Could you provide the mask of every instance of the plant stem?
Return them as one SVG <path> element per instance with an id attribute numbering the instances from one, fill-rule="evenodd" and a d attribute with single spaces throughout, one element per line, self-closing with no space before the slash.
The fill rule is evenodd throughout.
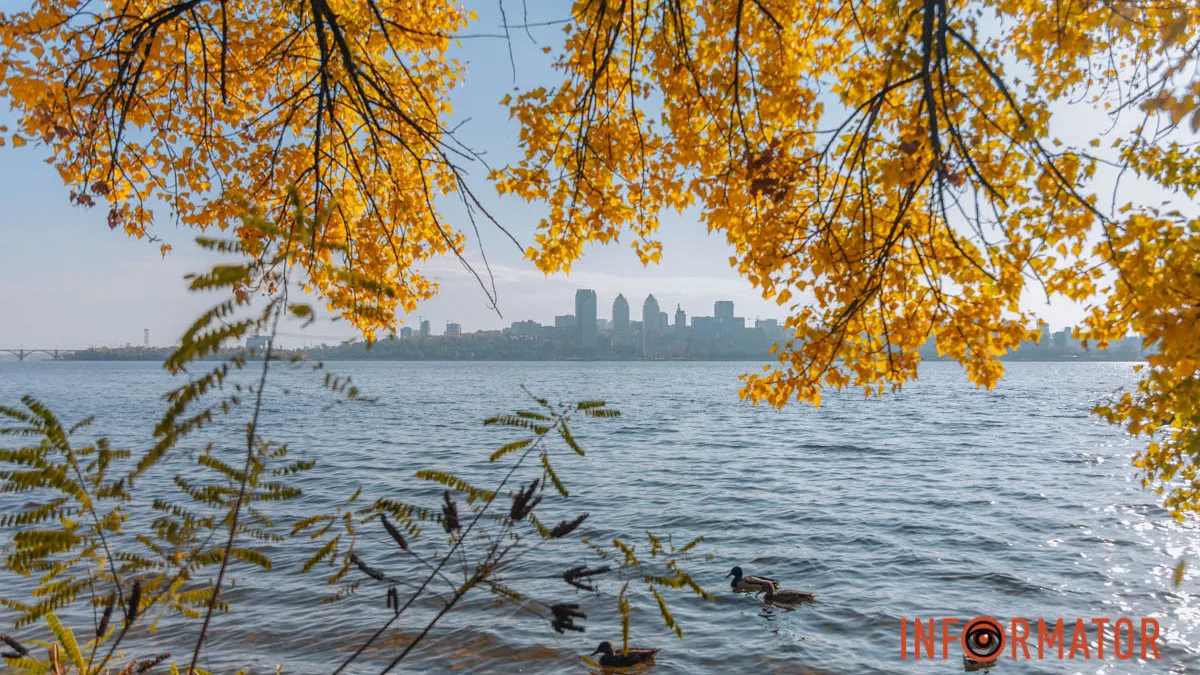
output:
<path id="1" fill-rule="evenodd" d="M 368 647 L 399 617 L 424 590 L 434 577 L 438 575 L 444 565 L 452 558 L 455 551 L 467 537 L 480 519 L 492 504 L 503 487 L 530 454 L 539 447 L 545 438 L 550 434 L 548 432 L 538 437 L 537 441 L 526 450 L 503 478 L 484 507 L 477 512 L 473 520 L 461 534 L 452 547 L 441 559 L 433 571 L 399 611 L 394 614 L 377 632 L 362 645 L 335 671 L 333 675 L 338 675 Z M 449 610 L 449 605 L 439 613 L 439 617 Z M 457 602 L 457 597 L 452 599 L 450 606 Z M 426 632 L 432 627 L 427 625 Z M 410 650 L 406 648 L 404 655 Z"/>
<path id="2" fill-rule="evenodd" d="M 216 581 L 186 675 L 194 675 L 201 648 L 206 636 L 218 599 L 233 547 L 241 507 L 246 497 L 246 492 L 255 451 L 255 442 L 264 393 L 278 325 L 286 300 L 274 310 L 271 337 L 268 341 L 258 387 L 253 415 L 247 427 L 247 447 L 246 458 L 238 494 L 231 517 L 229 532 Z M 285 273 L 283 283 L 286 291 L 287 278 Z"/>

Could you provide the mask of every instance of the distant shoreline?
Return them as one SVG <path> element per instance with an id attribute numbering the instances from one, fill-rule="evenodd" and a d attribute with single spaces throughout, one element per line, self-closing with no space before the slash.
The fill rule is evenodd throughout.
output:
<path id="1" fill-rule="evenodd" d="M 537 362 L 627 363 L 686 362 L 754 362 L 768 364 L 778 362 L 772 355 L 717 355 L 701 357 L 667 358 L 600 357 L 569 357 L 565 356 L 541 357 L 502 356 L 496 357 L 481 356 L 450 358 L 442 357 L 417 358 L 394 355 L 359 355 L 339 354 L 319 359 L 303 350 L 278 352 L 280 360 L 285 360 L 299 354 L 303 360 L 339 362 L 348 361 L 383 362 L 498 362 L 522 363 Z M 26 360 L 44 362 L 163 362 L 171 351 L 163 349 L 161 353 L 127 354 L 119 355 L 102 352 L 79 352 L 56 359 L 34 357 Z M 1012 355 L 998 357 L 1001 362 L 1058 363 L 1067 362 L 1113 363 L 1146 362 L 1146 357 L 1123 354 L 1105 355 L 1091 354 L 1082 354 L 1056 357 L 1040 355 L 1031 357 Z M 955 363 L 954 359 L 939 357 L 922 357 L 922 362 L 938 362 Z M 231 352 L 203 359 L 207 361 L 222 360 L 239 352 Z M 15 357 L 10 358 L 0 357 L 0 362 L 19 362 Z"/>

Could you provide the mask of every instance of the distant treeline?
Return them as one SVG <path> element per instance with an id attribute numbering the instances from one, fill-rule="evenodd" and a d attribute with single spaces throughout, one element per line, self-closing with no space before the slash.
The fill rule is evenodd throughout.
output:
<path id="1" fill-rule="evenodd" d="M 368 347 L 365 342 L 337 345 L 323 345 L 296 350 L 275 349 L 281 359 L 299 354 L 306 358 L 325 361 L 353 360 L 442 361 L 552 361 L 575 360 L 615 361 L 660 360 L 700 361 L 731 360 L 773 361 L 774 357 L 767 348 L 742 351 L 703 351 L 689 347 L 669 349 L 647 356 L 635 345 L 603 345 L 585 355 L 573 344 L 564 342 L 483 334 L 470 334 L 458 336 L 438 336 L 380 340 Z M 1104 351 L 1091 350 L 1065 351 L 1050 349 L 1021 349 L 1000 359 L 1004 361 L 1144 361 L 1144 353 L 1121 344 Z M 91 361 L 164 361 L 173 350 L 169 347 L 121 347 L 117 348 L 93 348 L 63 355 L 62 360 Z M 246 349 L 226 349 L 209 359 L 222 359 Z M 948 360 L 922 348 L 922 359 L 933 361 Z"/>

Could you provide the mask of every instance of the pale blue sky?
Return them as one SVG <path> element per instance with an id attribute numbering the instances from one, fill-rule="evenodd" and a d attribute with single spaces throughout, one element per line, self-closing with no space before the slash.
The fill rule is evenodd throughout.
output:
<path id="1" fill-rule="evenodd" d="M 171 344 L 210 298 L 185 293 L 182 275 L 204 267 L 204 259 L 190 243 L 196 233 L 162 221 L 155 232 L 176 247 L 164 260 L 155 245 L 137 241 L 107 228 L 103 209 L 90 210 L 69 206 L 67 193 L 53 167 L 43 162 L 47 149 L 34 142 L 24 148 L 0 148 L 0 264 L 0 347 L 77 348 L 95 345 L 141 344 L 143 328 L 150 328 L 152 344 Z M 709 235 L 695 217 L 667 215 L 661 234 L 665 249 L 661 265 L 644 268 L 627 244 L 591 247 L 569 276 L 545 277 L 523 258 L 520 251 L 499 233 L 485 229 L 481 235 L 494 271 L 503 319 L 490 310 L 476 283 L 453 258 L 434 261 L 425 270 L 441 287 L 441 293 L 407 320 L 411 325 L 426 317 L 439 334 L 448 320 L 461 323 L 466 331 L 502 327 L 515 320 L 531 319 L 550 324 L 556 314 L 572 313 L 575 288 L 596 289 L 600 317 L 609 317 L 613 298 L 623 292 L 637 315 L 643 298 L 652 291 L 663 309 L 673 313 L 677 303 L 690 315 L 711 315 L 714 300 L 733 299 L 740 317 L 782 318 L 784 310 L 765 300 L 728 266 L 729 248 L 722 236 Z M 471 146 L 487 150 L 488 163 L 498 167 L 516 158 L 517 129 L 498 100 L 515 89 L 505 41 L 494 39 L 467 40 L 459 57 L 469 63 L 465 85 L 454 95 L 455 118 L 467 121 L 458 135 Z M 550 57 L 540 49 L 561 39 L 559 26 L 530 29 L 537 45 L 521 30 L 511 30 L 518 89 L 551 83 Z M 483 166 L 473 168 L 476 189 L 497 217 L 524 245 L 530 242 L 541 210 L 512 198 L 500 199 L 486 182 Z M 1079 310 L 1065 306 L 1046 307 L 1044 299 L 1030 299 L 1030 304 L 1048 317 L 1055 330 L 1080 318 Z M 308 341 L 321 342 L 354 335 L 344 324 L 317 323 L 309 331 Z M 487 5 L 470 33 L 498 33 L 500 20 L 493 4 Z M 301 342 L 296 329 L 288 327 L 288 344 Z M 530 17 L 533 22 L 564 17 L 544 14 Z M 13 115 L 5 111 L 0 121 L 12 127 Z M 510 5 L 508 21 L 521 22 Z"/>

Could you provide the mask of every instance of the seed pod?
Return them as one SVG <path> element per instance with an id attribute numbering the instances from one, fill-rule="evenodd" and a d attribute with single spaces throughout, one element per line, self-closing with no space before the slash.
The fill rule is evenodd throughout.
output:
<path id="1" fill-rule="evenodd" d="M 351 562 L 357 566 L 363 573 L 377 580 L 382 581 L 386 581 L 386 575 L 380 570 L 369 566 L 358 556 L 357 552 L 351 552 L 349 556 Z"/>
<path id="2" fill-rule="evenodd" d="M 386 516 L 381 514 L 381 520 L 386 530 L 389 534 L 396 542 L 402 550 L 408 551 L 408 544 L 407 542 L 399 530 L 389 522 Z"/>
<path id="3" fill-rule="evenodd" d="M 135 580 L 130 595 L 128 605 L 125 614 L 125 622 L 126 626 L 132 625 L 137 618 L 138 614 L 141 596 L 141 587 L 140 580 Z"/>
<path id="4" fill-rule="evenodd" d="M 586 618 L 586 614 L 581 609 L 579 604 L 559 604 L 551 606 L 552 616 L 552 627 L 556 632 L 563 633 L 567 630 L 581 632 L 585 631 L 584 627 L 575 625 L 574 618 Z"/>
<path id="5" fill-rule="evenodd" d="M 457 507 L 451 496 L 450 492 L 447 489 L 444 493 L 443 517 L 443 526 L 447 533 L 452 533 L 462 529 L 458 517 Z"/>
<path id="6" fill-rule="evenodd" d="M 156 656 L 152 659 L 145 660 L 139 663 L 135 672 L 139 674 L 144 673 L 148 671 L 155 666 L 170 658 L 170 653 L 163 653 Z"/>
<path id="7" fill-rule="evenodd" d="M 536 500 L 531 501 L 534 493 L 539 483 L 539 479 L 534 479 L 528 487 L 519 491 L 513 495 L 513 501 L 510 511 L 510 517 L 512 521 L 517 522 L 523 520 L 540 502 L 542 498 L 539 494 Z"/>
<path id="8" fill-rule="evenodd" d="M 596 589 L 586 580 L 590 577 L 605 573 L 611 570 L 608 566 L 602 566 L 590 571 L 586 566 L 579 566 L 567 570 L 562 574 L 564 581 L 580 590 L 591 591 Z"/>
<path id="9" fill-rule="evenodd" d="M 116 602 L 116 597 L 113 593 L 108 599 L 96 634 L 98 638 L 102 638 L 107 633 L 111 618 Z"/>
<path id="10" fill-rule="evenodd" d="M 21 658 L 30 656 L 30 652 L 14 638 L 4 634 L 0 634 L 0 640 L 14 650 L 13 652 L 7 652 L 0 655 L 6 658 Z"/>
<path id="11" fill-rule="evenodd" d="M 549 536 L 551 538 L 560 538 L 575 530 L 589 515 L 585 513 L 570 521 L 562 521 L 554 527 Z"/>

